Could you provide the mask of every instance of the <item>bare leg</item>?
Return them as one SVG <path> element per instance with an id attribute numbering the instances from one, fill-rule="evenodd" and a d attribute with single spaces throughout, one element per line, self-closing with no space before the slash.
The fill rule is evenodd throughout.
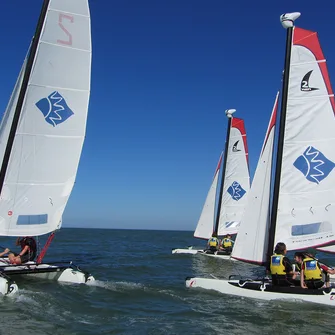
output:
<path id="1" fill-rule="evenodd" d="M 21 264 L 21 260 L 20 256 L 15 256 L 15 255 L 11 253 L 11 254 L 8 255 L 8 258 L 11 264 L 15 264 L 17 265 Z"/>

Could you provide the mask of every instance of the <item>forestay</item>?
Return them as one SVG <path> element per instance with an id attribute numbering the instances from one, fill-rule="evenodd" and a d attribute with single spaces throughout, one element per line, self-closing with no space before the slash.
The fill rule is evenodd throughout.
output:
<path id="1" fill-rule="evenodd" d="M 250 189 L 250 180 L 248 162 L 248 153 L 246 133 L 243 119 L 233 118 L 232 119 L 228 148 L 227 159 L 224 178 L 223 193 L 221 204 L 219 225 L 218 230 L 218 235 L 224 235 L 228 233 L 232 234 L 236 234 L 238 231 L 241 219 L 247 202 L 249 189 Z"/>
<path id="2" fill-rule="evenodd" d="M 90 90 L 91 55 L 91 39 L 88 0 L 51 0 L 48 7 L 28 84 L 2 189 L 0 207 L 0 235 L 20 236 L 45 234 L 59 227 L 64 210 L 74 184 L 85 134 Z M 17 99 L 17 87 L 16 85 L 12 98 L 13 106 L 10 104 L 1 127 L 1 136 L 0 153 L 3 153 Z M 21 77 L 17 85 L 21 82 Z"/>
<path id="3" fill-rule="evenodd" d="M 275 239 L 275 243 L 285 242 L 288 250 L 324 245 L 335 240 L 335 187 L 335 175 L 333 171 L 335 159 L 335 148 L 334 98 L 323 53 L 318 40 L 317 33 L 294 27 L 289 80 L 288 97 L 280 188 Z"/>

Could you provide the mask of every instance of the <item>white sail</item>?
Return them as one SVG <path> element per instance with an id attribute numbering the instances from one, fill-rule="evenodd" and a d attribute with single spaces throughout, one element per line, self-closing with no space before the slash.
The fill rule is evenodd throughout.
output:
<path id="1" fill-rule="evenodd" d="M 213 232 L 215 212 L 216 195 L 217 191 L 218 180 L 221 168 L 222 162 L 222 152 L 216 169 L 214 175 L 209 191 L 207 195 L 206 200 L 201 213 L 196 229 L 194 233 L 194 237 L 199 238 L 205 239 L 209 239 Z"/>
<path id="2" fill-rule="evenodd" d="M 293 34 L 287 108 L 279 198 L 275 238 L 275 242 L 285 242 L 288 250 L 297 249 L 328 244 L 335 240 L 335 174 L 333 170 L 335 159 L 335 145 L 334 98 L 324 57 L 316 33 L 295 27 Z"/>
<path id="3" fill-rule="evenodd" d="M 246 134 L 243 120 L 238 118 L 232 118 L 232 119 L 225 172 L 223 194 L 221 203 L 220 216 L 218 231 L 218 235 L 222 236 L 228 233 L 232 234 L 236 234 L 238 231 L 240 223 L 247 201 L 247 197 L 250 187 L 250 180 L 248 162 L 248 152 Z"/>
<path id="4" fill-rule="evenodd" d="M 1 194 L 0 209 L 0 235 L 17 236 L 45 234 L 59 227 L 63 213 L 74 184 L 85 134 L 90 88 L 91 56 L 91 38 L 88 0 L 51 0 L 48 7 L 27 88 Z M 2 152 L 4 143 L 0 143 Z M 5 128 L 10 127 L 7 121 Z"/>
<path id="5" fill-rule="evenodd" d="M 241 221 L 240 229 L 235 241 L 232 257 L 247 262 L 261 264 L 265 263 L 268 241 L 268 231 L 270 220 L 270 186 L 272 163 L 274 142 L 276 118 L 279 92 L 276 97 L 271 116 L 262 149 L 248 197 L 248 202 L 246 206 L 244 215 Z"/>
<path id="6" fill-rule="evenodd" d="M 0 128 L 0 162 L 2 162 L 4 157 L 7 142 L 10 130 L 11 124 L 12 123 L 15 110 L 19 95 L 23 79 L 24 72 L 26 67 L 26 58 L 22 66 L 13 91 L 6 109 L 1 121 Z"/>
<path id="7" fill-rule="evenodd" d="M 315 248 L 319 251 L 329 253 L 335 253 L 335 245 L 332 245 L 328 246 Z"/>

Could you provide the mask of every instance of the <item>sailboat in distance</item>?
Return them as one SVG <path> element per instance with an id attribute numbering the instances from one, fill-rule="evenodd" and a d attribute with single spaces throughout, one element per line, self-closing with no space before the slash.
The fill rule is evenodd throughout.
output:
<path id="1" fill-rule="evenodd" d="M 90 89 L 91 65 L 91 33 L 88 0 L 65 1 L 61 0 L 44 0 L 34 36 L 0 126 L 0 190 L 1 194 L 0 205 L 0 236 L 33 237 L 50 234 L 46 244 L 34 260 L 18 265 L 9 263 L 7 258 L 0 258 L 0 272 L 12 278 L 18 275 L 26 275 L 77 283 L 84 283 L 95 279 L 71 263 L 60 263 L 44 264 L 43 258 L 56 231 L 61 228 L 63 214 L 75 181 L 85 135 Z"/>
<path id="2" fill-rule="evenodd" d="M 230 109 L 225 112 L 228 122 L 224 154 L 221 153 L 201 214 L 196 228 L 194 234 L 195 238 L 207 240 L 215 233 L 220 237 L 227 234 L 236 235 L 239 229 L 240 221 L 244 211 L 250 186 L 250 180 L 248 162 L 248 153 L 246 133 L 243 119 L 232 117 L 236 110 Z M 187 249 L 173 249 L 171 253 L 204 254 L 213 257 L 219 257 L 223 259 L 230 259 L 230 255 L 223 251 L 218 251 L 214 253 L 208 253 L 203 249 L 194 249 L 190 247 Z"/>
<path id="3" fill-rule="evenodd" d="M 260 176 L 265 163 L 264 155 L 269 149 L 262 150 L 251 189 L 248 205 L 253 206 L 256 214 L 250 217 L 246 214 L 241 223 L 241 230 L 237 238 L 232 257 L 251 263 L 262 265 L 268 265 L 276 243 L 281 242 L 285 243 L 288 250 L 301 250 L 311 247 L 323 249 L 335 243 L 335 187 L 335 175 L 333 170 L 335 165 L 334 139 L 335 127 L 334 117 L 335 107 L 334 96 L 330 81 L 324 56 L 316 32 L 294 27 L 294 22 L 301 13 L 291 13 L 281 15 L 281 23 L 287 31 L 286 52 L 278 139 L 276 147 L 277 154 L 275 167 L 273 195 L 270 202 L 269 191 L 272 174 L 268 172 Z M 226 280 L 202 278 L 186 278 L 186 287 L 199 287 L 216 290 L 222 293 L 266 300 L 279 299 L 290 299 L 335 306 L 335 288 L 307 289 L 295 286 L 287 287 L 273 285 L 271 280 L 265 277 L 260 279 L 236 279 Z M 269 130 L 265 139 L 265 149 L 269 144 Z"/>

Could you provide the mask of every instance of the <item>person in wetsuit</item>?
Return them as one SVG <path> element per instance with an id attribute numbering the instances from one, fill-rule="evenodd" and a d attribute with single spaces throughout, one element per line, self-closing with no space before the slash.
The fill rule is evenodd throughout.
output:
<path id="1" fill-rule="evenodd" d="M 10 263 L 13 264 L 17 264 L 17 265 L 25 263 L 29 261 L 33 261 L 35 259 L 37 250 L 36 243 L 35 239 L 32 237 L 18 237 L 16 241 L 16 245 L 21 247 L 21 249 L 20 253 L 13 253 L 10 249 L 6 248 L 1 254 L 0 252 L 0 257 L 5 256 L 3 255 L 8 254 L 8 258 Z"/>

